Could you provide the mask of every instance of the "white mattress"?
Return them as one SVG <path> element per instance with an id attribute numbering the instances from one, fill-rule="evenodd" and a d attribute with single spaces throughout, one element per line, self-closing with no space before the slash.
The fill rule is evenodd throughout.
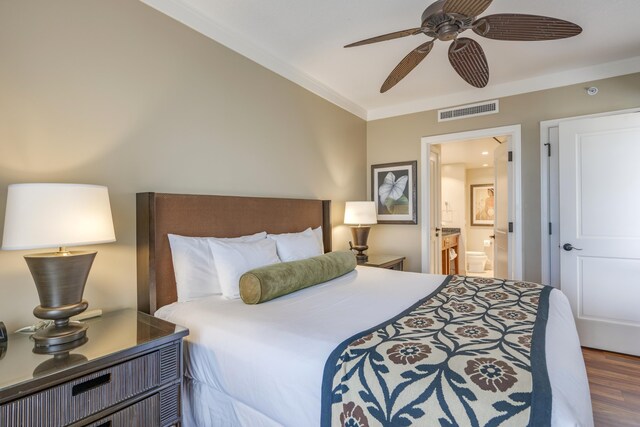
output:
<path id="1" fill-rule="evenodd" d="M 198 425 L 312 426 L 319 425 L 323 368 L 329 355 L 343 340 L 391 318 L 436 289 L 445 277 L 358 266 L 355 271 L 337 279 L 255 306 L 246 305 L 240 300 L 227 300 L 217 296 L 166 306 L 156 312 L 156 316 L 189 328 L 190 334 L 186 339 L 186 374 L 189 379 L 184 394 L 192 400 L 185 405 L 196 419 L 185 418 Z M 590 396 L 585 367 L 573 318 L 568 301 L 560 291 L 554 290 L 551 294 L 546 339 L 547 364 L 553 396 L 552 421 L 555 426 L 593 426 Z"/>

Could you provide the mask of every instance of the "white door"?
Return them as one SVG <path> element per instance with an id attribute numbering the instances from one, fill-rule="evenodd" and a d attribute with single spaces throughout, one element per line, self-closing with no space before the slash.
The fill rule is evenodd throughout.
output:
<path id="1" fill-rule="evenodd" d="M 640 113 L 580 120 L 561 123 L 559 128 L 560 140 L 560 206 L 561 288 L 571 303 L 582 345 L 640 356 Z"/>
<path id="2" fill-rule="evenodd" d="M 494 192 L 494 276 L 498 278 L 511 278 L 511 273 L 509 269 L 509 220 L 510 216 L 509 211 L 509 162 L 508 158 L 509 152 L 509 143 L 505 142 L 494 150 L 494 169 L 495 173 Z"/>
<path id="3" fill-rule="evenodd" d="M 440 153 L 432 147 L 430 154 L 430 245 L 430 273 L 434 274 L 438 274 L 442 273 L 441 229 L 441 178 Z"/>
<path id="4" fill-rule="evenodd" d="M 549 222 L 551 225 L 549 231 L 549 285 L 560 288 L 561 277 L 560 276 L 560 260 L 561 256 L 560 241 L 560 232 L 559 228 L 560 220 L 559 172 L 560 168 L 559 163 L 559 127 L 556 126 L 549 129 L 549 135 L 550 153 L 556 153 L 548 157 L 549 182 L 548 187 Z"/>

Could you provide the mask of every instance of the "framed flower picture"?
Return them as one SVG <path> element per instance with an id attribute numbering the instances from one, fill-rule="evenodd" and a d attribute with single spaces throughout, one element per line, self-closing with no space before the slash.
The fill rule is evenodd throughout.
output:
<path id="1" fill-rule="evenodd" d="M 372 198 L 376 206 L 378 223 L 385 224 L 417 224 L 417 161 L 371 165 L 371 180 Z"/>

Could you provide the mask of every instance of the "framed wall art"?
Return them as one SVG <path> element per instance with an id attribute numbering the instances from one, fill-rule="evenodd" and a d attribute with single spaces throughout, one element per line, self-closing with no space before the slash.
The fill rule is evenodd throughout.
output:
<path id="1" fill-rule="evenodd" d="M 495 219 L 494 199 L 494 184 L 470 185 L 471 226 L 480 226 L 493 227 Z"/>
<path id="2" fill-rule="evenodd" d="M 403 162 L 371 165 L 371 180 L 372 198 L 376 206 L 378 223 L 385 224 L 417 224 L 417 161 Z"/>

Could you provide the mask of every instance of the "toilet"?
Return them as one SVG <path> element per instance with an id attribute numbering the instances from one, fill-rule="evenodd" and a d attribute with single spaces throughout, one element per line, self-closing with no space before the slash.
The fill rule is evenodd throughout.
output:
<path id="1" fill-rule="evenodd" d="M 466 251 L 467 273 L 481 273 L 485 271 L 485 268 L 488 257 L 484 252 Z"/>

